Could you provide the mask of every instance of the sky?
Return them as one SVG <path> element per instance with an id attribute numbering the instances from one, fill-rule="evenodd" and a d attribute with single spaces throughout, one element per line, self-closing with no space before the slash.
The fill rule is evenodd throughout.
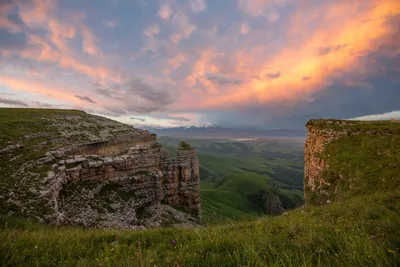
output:
<path id="1" fill-rule="evenodd" d="M 228 127 L 279 128 L 302 128 L 310 118 L 364 119 L 368 120 L 400 117 L 400 0 L 143 0 L 0 0 L 0 106 L 80 109 L 138 126 L 161 126 L 168 127 L 207 123 Z"/>

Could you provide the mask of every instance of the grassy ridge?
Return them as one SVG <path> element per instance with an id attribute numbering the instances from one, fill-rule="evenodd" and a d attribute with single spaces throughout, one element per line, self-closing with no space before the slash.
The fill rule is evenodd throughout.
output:
<path id="1" fill-rule="evenodd" d="M 362 131 L 374 131 L 381 132 L 400 133 L 400 122 L 392 122 L 387 120 L 383 121 L 369 121 L 347 120 L 325 119 L 312 119 L 307 122 L 306 126 L 309 127 L 322 129 L 326 130 L 327 129 L 339 130 Z"/>
<path id="2" fill-rule="evenodd" d="M 41 119 L 44 117 L 48 117 L 67 113 L 73 115 L 84 115 L 85 113 L 81 111 L 73 110 L 33 109 L 7 108 L 0 108 L 0 125 L 1 129 L 0 134 L 0 144 L 4 144 L 8 141 L 13 141 L 18 139 L 25 135 L 37 133 L 43 131 L 45 128 L 47 132 L 56 132 L 56 129 L 50 125 L 49 121 Z"/>
<path id="3" fill-rule="evenodd" d="M 325 146 L 325 150 L 317 155 L 326 162 L 327 166 L 322 172 L 322 176 L 330 185 L 323 189 L 327 190 L 328 194 L 317 194 L 310 191 L 310 203 L 322 203 L 326 202 L 329 196 L 330 201 L 334 201 L 347 199 L 356 195 L 363 195 L 379 191 L 385 192 L 393 190 L 393 188 L 400 188 L 400 123 L 384 122 L 362 123 L 358 122 L 346 127 L 343 121 L 338 121 L 343 124 L 327 124 L 327 130 L 334 125 L 355 130 L 354 134 L 334 140 Z M 356 135 L 357 131 L 369 131 L 366 133 Z"/>
<path id="4" fill-rule="evenodd" d="M 309 207 L 292 211 L 287 216 L 265 217 L 257 220 L 197 229 L 160 229 L 145 231 L 87 230 L 76 228 L 64 228 L 60 229 L 9 222 L 6 230 L 4 220 L 0 237 L 0 266 L 160 266 L 395 266 L 400 264 L 400 192 L 395 193 L 379 194 L 354 198 L 343 203 L 337 203 L 322 207 Z M 171 241 L 176 239 L 176 245 Z"/>

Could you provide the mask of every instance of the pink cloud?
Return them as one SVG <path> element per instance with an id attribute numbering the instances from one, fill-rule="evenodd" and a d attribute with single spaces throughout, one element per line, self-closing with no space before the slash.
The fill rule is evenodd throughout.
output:
<path id="1" fill-rule="evenodd" d="M 91 55 L 96 55 L 100 56 L 100 52 L 98 47 L 95 44 L 95 39 L 96 39 L 92 33 L 86 28 L 83 28 L 82 26 L 81 33 L 81 34 L 83 38 L 83 51 Z"/>
<path id="2" fill-rule="evenodd" d="M 159 15 L 163 20 L 167 20 L 172 16 L 173 12 L 171 7 L 167 4 L 163 4 L 160 9 L 159 11 Z"/>
<path id="3" fill-rule="evenodd" d="M 250 30 L 250 28 L 248 24 L 247 23 L 243 23 L 240 27 L 240 33 L 244 35 L 248 34 Z"/>
<path id="4" fill-rule="evenodd" d="M 79 33 L 81 35 L 83 42 L 83 51 L 91 55 L 102 54 L 96 44 L 96 38 L 90 30 L 84 25 L 83 20 L 86 16 L 81 13 L 72 13 L 68 15 L 67 19 L 63 20 L 54 15 L 54 10 L 56 7 L 56 1 L 46 0 L 34 0 L 31 5 L 23 2 L 18 3 L 20 17 L 29 28 L 41 28 L 49 31 L 51 37 L 50 41 L 66 54 L 69 50 L 66 41 L 73 38 Z"/>
<path id="5" fill-rule="evenodd" d="M 0 4 L 0 28 L 6 29 L 7 30 L 12 33 L 20 32 L 21 31 L 20 26 L 16 24 L 8 19 L 8 15 L 12 13 L 15 8 L 16 7 L 12 4 L 4 3 L 6 4 Z"/>
<path id="6" fill-rule="evenodd" d="M 190 22 L 188 17 L 182 13 L 177 13 L 173 18 L 173 23 L 176 27 L 177 28 L 176 32 L 170 35 L 170 40 L 175 44 L 179 43 L 182 39 L 188 39 L 192 33 L 196 30 L 196 26 Z"/>
<path id="7" fill-rule="evenodd" d="M 41 81 L 30 79 L 26 79 L 18 77 L 19 78 L 8 76 L 0 76 L 0 83 L 4 86 L 8 87 L 16 91 L 21 91 L 41 94 L 45 96 L 49 95 L 49 94 L 53 96 L 53 98 L 70 102 L 79 104 L 83 104 L 85 102 L 78 99 L 72 94 L 73 90 L 69 88 L 60 86 L 55 84 L 51 84 L 47 81 Z"/>

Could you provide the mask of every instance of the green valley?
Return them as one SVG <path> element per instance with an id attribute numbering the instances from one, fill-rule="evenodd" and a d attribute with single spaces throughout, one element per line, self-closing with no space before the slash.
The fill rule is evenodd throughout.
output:
<path id="1" fill-rule="evenodd" d="M 159 141 L 173 154 L 179 142 L 183 140 L 195 148 L 200 161 L 201 196 L 202 214 L 203 219 L 206 224 L 216 224 L 224 222 L 247 219 L 268 214 L 275 214 L 292 209 L 303 204 L 303 158 L 304 140 L 292 138 L 292 139 L 268 138 L 244 140 L 220 139 L 199 139 L 170 137 L 160 136 Z M 269 195 L 278 196 L 283 208 L 279 211 L 270 210 L 268 207 L 264 207 L 265 201 L 261 195 Z"/>

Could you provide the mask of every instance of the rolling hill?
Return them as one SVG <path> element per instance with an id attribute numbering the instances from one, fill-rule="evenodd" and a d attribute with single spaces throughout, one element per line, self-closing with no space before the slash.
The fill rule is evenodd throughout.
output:
<path id="1" fill-rule="evenodd" d="M 265 138 L 246 140 L 183 138 L 168 137 L 160 136 L 159 141 L 173 154 L 180 140 L 184 140 L 196 149 L 200 162 L 201 193 L 202 215 L 205 223 L 214 224 L 229 221 L 241 220 L 268 214 L 278 214 L 303 204 L 303 144 L 296 139 L 276 139 Z M 271 198 L 268 203 L 268 195 Z M 273 208 L 274 204 L 278 206 Z"/>

